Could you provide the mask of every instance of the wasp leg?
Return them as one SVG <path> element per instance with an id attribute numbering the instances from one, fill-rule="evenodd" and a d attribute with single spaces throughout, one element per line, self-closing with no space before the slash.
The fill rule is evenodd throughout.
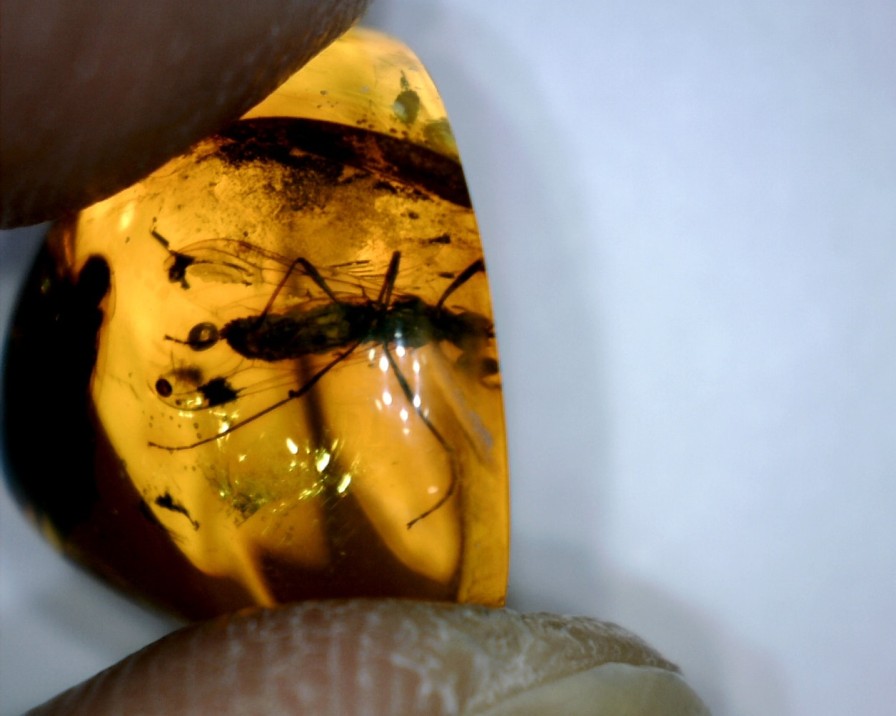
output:
<path id="1" fill-rule="evenodd" d="M 320 278 L 313 266 L 303 258 L 297 258 L 292 262 L 281 280 L 270 296 L 264 308 L 257 318 L 256 327 L 262 325 L 267 315 L 271 309 L 277 297 L 287 282 L 290 276 L 297 265 L 302 265 L 304 269 L 313 271 L 312 280 L 316 274 Z"/>
<path id="2" fill-rule="evenodd" d="M 335 294 L 329 286 L 327 282 L 313 264 L 303 257 L 299 257 L 292 262 L 286 274 L 272 295 L 260 316 L 262 321 L 271 308 L 274 301 L 292 272 L 297 266 L 301 266 L 309 278 L 336 304 L 343 303 Z M 396 251 L 393 254 L 376 302 L 380 307 L 385 307 L 389 302 L 398 271 L 400 259 L 400 252 Z"/>
<path id="3" fill-rule="evenodd" d="M 392 292 L 398 272 L 400 260 L 400 251 L 395 251 L 392 255 L 379 295 L 376 302 L 379 306 L 385 308 L 391 299 Z"/>
<path id="4" fill-rule="evenodd" d="M 192 449 L 210 443 L 239 429 L 270 413 L 294 399 L 300 398 L 308 392 L 331 370 L 355 351 L 362 341 L 357 341 L 345 351 L 340 353 L 316 373 L 297 390 L 290 390 L 286 397 L 274 403 L 255 414 L 210 437 L 202 439 L 190 444 L 177 446 L 162 445 L 151 441 L 147 443 L 151 447 L 167 450 L 171 452 Z"/>
<path id="5" fill-rule="evenodd" d="M 257 321 L 257 325 L 261 325 L 272 307 L 277 297 L 287 282 L 290 276 L 297 266 L 301 266 L 307 275 L 334 303 L 338 304 L 342 303 L 334 293 L 316 267 L 303 257 L 299 257 L 292 262 L 285 274 L 273 292 L 263 310 L 259 315 Z"/>
<path id="6" fill-rule="evenodd" d="M 297 258 L 290 268 L 290 272 L 297 263 L 302 266 L 306 273 L 323 292 L 335 303 L 342 303 L 330 288 L 326 281 L 313 264 L 303 258 Z"/>
<path id="7" fill-rule="evenodd" d="M 475 261 L 460 273 L 445 290 L 436 304 L 436 309 L 441 309 L 444 303 L 450 295 L 468 281 L 475 275 L 481 272 L 485 272 L 484 260 L 481 258 Z"/>
<path id="8" fill-rule="evenodd" d="M 297 258 L 290 267 L 290 271 L 297 264 L 302 266 L 306 273 L 314 282 L 334 303 L 338 304 L 342 303 L 329 286 L 326 281 L 313 264 L 303 258 Z M 378 304 L 383 305 L 387 304 L 397 275 L 400 256 L 400 252 L 397 251 L 393 253 L 377 302 Z"/>
<path id="9" fill-rule="evenodd" d="M 388 345 L 384 343 L 383 348 L 391 369 L 405 397 L 414 408 L 415 412 L 447 454 L 450 468 L 450 479 L 448 487 L 440 498 L 431 506 L 408 522 L 406 526 L 409 529 L 419 522 L 445 505 L 455 492 L 459 481 L 459 469 L 456 452 L 429 418 L 423 413 L 422 408 L 415 404 L 413 393 L 410 386 L 393 357 Z"/>

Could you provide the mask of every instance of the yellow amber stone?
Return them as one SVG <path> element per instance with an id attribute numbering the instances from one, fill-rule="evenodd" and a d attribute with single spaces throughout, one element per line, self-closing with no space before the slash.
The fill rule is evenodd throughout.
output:
<path id="1" fill-rule="evenodd" d="M 446 115 L 433 83 L 411 51 L 383 35 L 356 29 L 330 47 L 239 121 L 197 145 L 140 183 L 54 226 L 20 303 L 8 352 L 6 397 L 8 458 L 17 494 L 65 552 L 115 583 L 181 614 L 197 618 L 252 604 L 268 605 L 302 598 L 400 596 L 500 605 L 505 597 L 508 556 L 508 484 L 501 388 L 488 286 L 477 227 Z"/>

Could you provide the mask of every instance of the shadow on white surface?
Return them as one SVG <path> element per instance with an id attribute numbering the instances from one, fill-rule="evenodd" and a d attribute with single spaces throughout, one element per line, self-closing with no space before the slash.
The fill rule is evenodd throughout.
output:
<path id="1" fill-rule="evenodd" d="M 584 614 L 619 624 L 635 633 L 680 666 L 685 677 L 715 715 L 748 716 L 757 713 L 782 715 L 792 713 L 780 663 L 745 636 L 734 634 L 711 615 L 675 597 L 660 586 L 636 578 L 610 561 L 600 562 L 583 546 L 519 534 L 514 544 L 515 555 L 519 557 L 511 580 L 509 606 L 520 611 L 545 611 L 563 614 Z"/>
<path id="2" fill-rule="evenodd" d="M 534 2 L 509 7 L 464 0 L 378 0 L 370 18 L 418 51 L 442 90 L 459 144 L 485 244 L 501 351 L 511 452 L 513 515 L 511 607 L 589 614 L 631 629 L 677 662 L 717 716 L 817 716 L 860 703 L 863 716 L 890 714 L 896 697 L 888 644 L 896 637 L 893 512 L 896 507 L 893 416 L 896 303 L 896 160 L 893 44 L 885 31 L 896 17 L 880 3 L 697 4 Z M 140 628 L 141 612 L 58 563 L 51 549 L 30 532 L 20 533 L 4 493 L 0 545 L 0 712 L 15 714 L 55 678 L 61 689 L 79 668 L 95 670 L 155 637 L 159 622 Z M 2 236 L 0 288 L 5 302 L 16 251 Z"/>

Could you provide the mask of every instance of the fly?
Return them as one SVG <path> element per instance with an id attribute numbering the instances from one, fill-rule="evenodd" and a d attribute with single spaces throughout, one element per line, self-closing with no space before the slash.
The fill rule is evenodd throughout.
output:
<path id="1" fill-rule="evenodd" d="M 303 397 L 332 370 L 362 348 L 379 346 L 403 396 L 446 455 L 450 471 L 449 485 L 433 505 L 406 524 L 408 528 L 442 507 L 457 490 L 460 466 L 455 448 L 428 416 L 395 359 L 392 345 L 398 350 L 418 348 L 433 342 L 451 342 L 461 353 L 459 364 L 474 365 L 480 350 L 494 335 L 491 319 L 475 312 L 453 310 L 445 305 L 452 294 L 476 275 L 485 271 L 483 259 L 477 259 L 454 277 L 434 305 L 416 296 L 396 293 L 394 289 L 401 261 L 401 252 L 395 251 L 392 255 L 376 298 L 363 296 L 339 297 L 315 266 L 304 258 L 297 258 L 291 264 L 259 315 L 233 319 L 220 327 L 210 322 L 197 323 L 189 332 L 186 340 L 165 336 L 170 340 L 186 345 L 194 351 L 204 351 L 223 341 L 235 352 L 246 359 L 273 362 L 317 355 L 333 356 L 301 385 L 267 407 L 212 436 L 185 445 L 173 446 L 149 442 L 151 446 L 172 451 L 188 450 L 210 443 L 251 423 L 292 401 Z M 301 272 L 323 292 L 327 301 L 312 308 L 301 306 L 279 312 L 274 310 L 275 301 L 291 274 Z M 217 405 L 237 397 L 237 392 L 227 393 L 225 379 L 217 378 L 201 387 L 216 395 L 206 403 Z M 480 361 L 478 369 L 483 377 L 498 373 L 496 361 Z M 160 379 L 155 386 L 160 395 L 171 393 L 170 385 Z"/>

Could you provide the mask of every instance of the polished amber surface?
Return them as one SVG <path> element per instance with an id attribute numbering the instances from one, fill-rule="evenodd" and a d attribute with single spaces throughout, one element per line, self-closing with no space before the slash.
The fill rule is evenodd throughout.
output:
<path id="1" fill-rule="evenodd" d="M 321 55 L 241 120 L 175 159 L 142 182 L 54 226 L 20 304 L 6 363 L 7 452 L 18 495 L 63 550 L 114 582 L 174 611 L 196 618 L 242 606 L 316 597 L 389 595 L 502 604 L 508 555 L 508 495 L 502 399 L 488 287 L 477 228 L 444 109 L 428 76 L 407 48 L 378 34 L 356 29 Z M 39 452 L 32 447 L 34 434 L 45 441 Z"/>

